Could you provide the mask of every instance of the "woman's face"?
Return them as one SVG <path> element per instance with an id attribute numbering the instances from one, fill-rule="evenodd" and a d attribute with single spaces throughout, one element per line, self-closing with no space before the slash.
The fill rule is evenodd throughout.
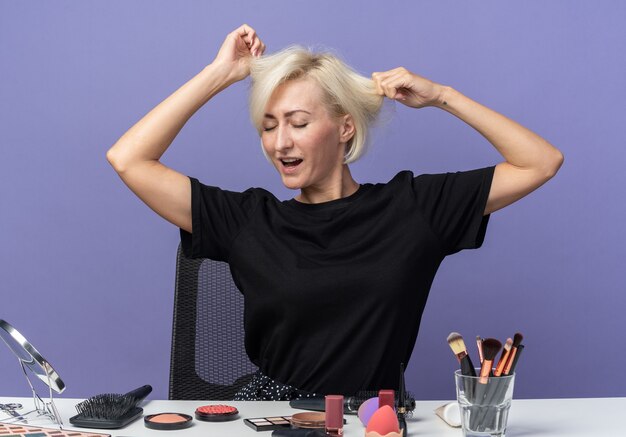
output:
<path id="1" fill-rule="evenodd" d="M 320 190 L 341 182 L 341 177 L 346 143 L 353 134 L 346 135 L 345 121 L 347 116 L 341 117 L 331 117 L 322 100 L 323 92 L 314 80 L 305 78 L 286 82 L 277 87 L 267 104 L 262 125 L 262 142 L 264 150 L 278 171 L 285 186 L 291 189 L 300 189 L 313 188 Z"/>

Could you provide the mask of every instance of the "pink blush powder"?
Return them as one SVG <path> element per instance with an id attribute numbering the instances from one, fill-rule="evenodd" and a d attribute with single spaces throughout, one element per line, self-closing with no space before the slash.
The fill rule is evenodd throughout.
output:
<path id="1" fill-rule="evenodd" d="M 150 415 L 144 417 L 144 424 L 147 428 L 159 430 L 179 430 L 192 426 L 192 417 L 188 415 L 180 413 L 175 413 L 165 412 L 156 414 Z"/>
<path id="2" fill-rule="evenodd" d="M 163 413 L 165 414 L 160 414 L 155 416 L 150 419 L 151 422 L 160 423 L 172 423 L 183 422 L 187 419 L 177 414 L 167 413 Z"/>

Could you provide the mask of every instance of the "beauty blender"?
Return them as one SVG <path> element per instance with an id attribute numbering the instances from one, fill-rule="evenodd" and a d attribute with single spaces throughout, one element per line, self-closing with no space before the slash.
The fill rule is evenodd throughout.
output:
<path id="1" fill-rule="evenodd" d="M 372 415 L 366 428 L 365 437 L 402 437 L 399 427 L 399 423 L 395 412 L 390 406 L 386 405 L 380 408 Z"/>
<path id="2" fill-rule="evenodd" d="M 360 420 L 364 427 L 367 427 L 370 419 L 374 413 L 379 407 L 379 400 L 377 396 L 372 398 L 368 399 L 359 406 L 357 414 Z"/>

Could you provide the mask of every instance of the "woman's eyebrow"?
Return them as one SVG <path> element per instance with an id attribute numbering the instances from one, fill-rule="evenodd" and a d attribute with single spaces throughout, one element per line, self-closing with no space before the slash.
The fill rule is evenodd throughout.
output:
<path id="1" fill-rule="evenodd" d="M 290 111 L 284 113 L 284 116 L 287 118 L 298 112 L 303 112 L 307 114 L 311 115 L 311 113 L 305 110 L 301 109 L 298 109 Z M 264 118 L 276 119 L 276 118 L 273 114 L 269 113 L 265 113 L 264 116 Z"/>

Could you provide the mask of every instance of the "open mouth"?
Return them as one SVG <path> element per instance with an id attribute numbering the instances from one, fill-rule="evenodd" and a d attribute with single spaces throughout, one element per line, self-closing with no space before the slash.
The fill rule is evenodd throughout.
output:
<path id="1" fill-rule="evenodd" d="M 288 159 L 280 159 L 281 163 L 286 167 L 295 167 L 299 165 L 302 161 L 302 159 L 290 158 Z"/>

